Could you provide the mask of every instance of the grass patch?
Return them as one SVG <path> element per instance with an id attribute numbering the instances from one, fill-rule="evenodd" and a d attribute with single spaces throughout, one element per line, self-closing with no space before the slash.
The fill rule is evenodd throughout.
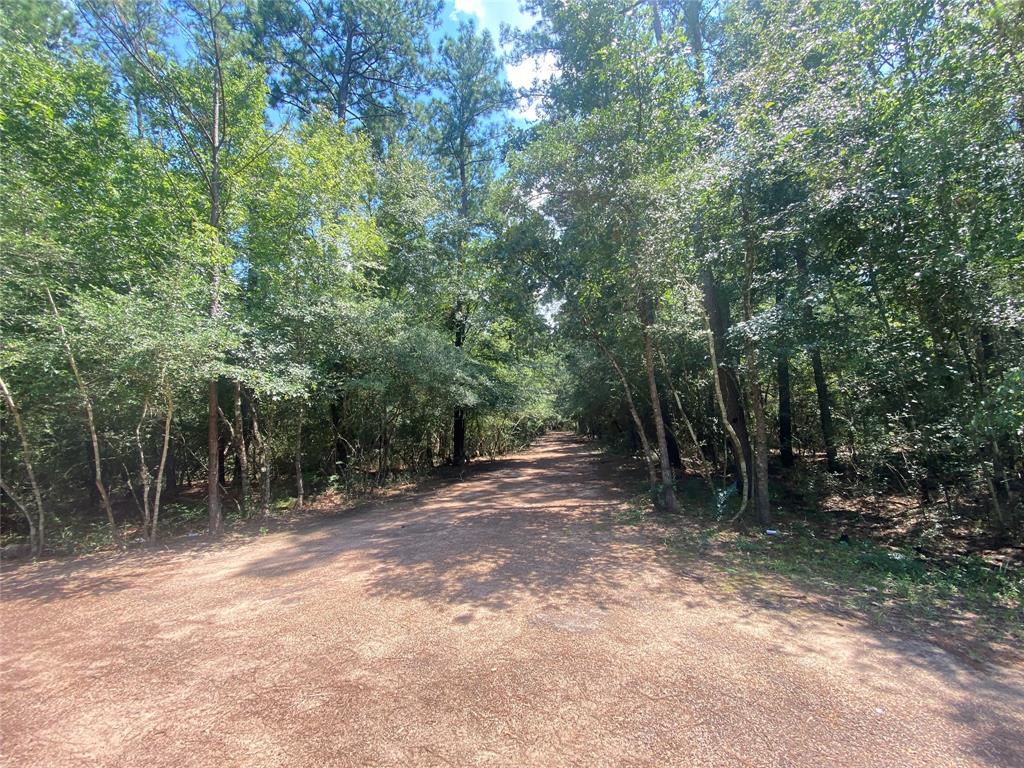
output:
<path id="1" fill-rule="evenodd" d="M 616 509 L 613 513 L 613 519 L 616 524 L 621 525 L 638 525 L 644 523 L 648 518 L 651 509 L 651 505 L 649 497 L 633 498 L 624 508 Z"/>
<path id="2" fill-rule="evenodd" d="M 977 555 L 937 558 L 924 557 L 914 546 L 896 546 L 869 540 L 839 540 L 803 520 L 788 519 L 784 510 L 779 510 L 777 532 L 770 536 L 764 530 L 738 527 L 730 522 L 736 510 L 712 501 L 705 489 L 701 495 L 684 486 L 679 493 L 684 514 L 675 519 L 658 518 L 658 534 L 669 551 L 686 560 L 688 570 L 696 559 L 713 568 L 723 590 L 754 600 L 771 600 L 772 580 L 785 579 L 786 587 L 885 627 L 924 637 L 977 660 L 992 655 L 1020 655 L 1024 642 L 1024 569 L 993 566 Z M 615 522 L 634 525 L 647 519 L 651 508 L 635 499 Z"/>

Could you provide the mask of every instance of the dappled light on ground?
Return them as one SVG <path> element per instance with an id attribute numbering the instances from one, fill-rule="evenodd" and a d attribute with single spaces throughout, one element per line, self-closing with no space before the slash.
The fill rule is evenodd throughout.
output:
<path id="1" fill-rule="evenodd" d="M 977 670 L 927 644 L 896 637 L 779 594 L 719 594 L 704 583 L 708 573 L 667 550 L 643 527 L 614 524 L 635 489 L 632 478 L 594 449 L 565 435 L 553 435 L 528 452 L 444 484 L 253 540 L 16 569 L 4 578 L 4 753 L 10 764 L 23 766 L 514 765 L 711 765 L 1010 765 L 1023 763 L 1024 682 L 1017 670 Z"/>

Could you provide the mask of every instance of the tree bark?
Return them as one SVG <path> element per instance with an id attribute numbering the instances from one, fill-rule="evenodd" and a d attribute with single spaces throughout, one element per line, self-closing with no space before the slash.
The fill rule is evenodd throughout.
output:
<path id="1" fill-rule="evenodd" d="M 810 354 L 819 410 L 823 441 L 825 446 L 827 467 L 830 472 L 838 471 L 837 451 L 835 446 L 833 425 L 832 420 L 830 395 L 819 348 L 815 344 L 810 350 Z"/>
<path id="2" fill-rule="evenodd" d="M 815 341 L 808 346 L 807 351 L 811 361 L 819 410 L 821 428 L 828 470 L 833 472 L 838 470 L 837 452 L 834 439 L 834 432 L 831 413 L 831 400 L 821 356 L 819 344 Z M 809 290 L 809 272 L 806 259 L 801 246 L 794 249 L 794 259 L 797 268 L 801 291 L 804 297 L 803 312 L 808 331 L 815 331 L 813 312 L 811 305 L 807 301 Z"/>
<path id="3" fill-rule="evenodd" d="M 261 519 L 266 518 L 269 513 L 271 496 L 270 489 L 269 455 L 268 438 L 261 430 L 259 423 L 259 407 L 257 403 L 251 403 L 251 414 L 253 435 L 259 462 L 260 485 L 261 489 L 260 514 Z"/>
<path id="4" fill-rule="evenodd" d="M 38 556 L 37 545 L 38 536 L 37 531 L 36 522 L 32 514 L 22 501 L 18 497 L 11 486 L 9 485 L 0 476 L 0 489 L 14 504 L 26 519 L 29 526 L 30 550 L 31 555 L 34 559 Z"/>
<path id="5" fill-rule="evenodd" d="M 102 466 L 99 448 L 99 443 L 91 400 L 77 365 L 68 336 L 49 288 L 45 288 L 52 312 L 57 323 L 64 349 L 81 397 L 89 431 L 93 462 L 95 485 L 98 492 L 111 529 L 112 538 L 119 547 L 123 547 L 123 541 L 117 528 L 108 493 L 102 478 Z"/>
<path id="6" fill-rule="evenodd" d="M 245 436 L 242 403 L 242 389 L 241 384 L 237 379 L 234 383 L 234 426 L 235 450 L 237 459 L 239 498 L 239 507 L 242 514 L 246 515 L 248 507 L 249 473 L 247 447 Z"/>
<path id="7" fill-rule="evenodd" d="M 456 466 L 461 466 L 465 464 L 467 459 L 465 446 L 466 428 L 465 411 L 460 407 L 454 410 L 453 419 L 453 440 L 452 463 Z M 462 349 L 465 339 L 466 323 L 462 316 L 463 308 L 461 301 L 457 301 L 455 309 L 455 347 Z"/>
<path id="8" fill-rule="evenodd" d="M 658 355 L 677 409 L 678 416 L 683 422 L 694 446 L 696 459 L 699 463 L 701 473 L 712 492 L 714 492 L 713 469 L 709 464 L 704 448 L 699 439 L 692 422 L 687 414 L 678 391 L 672 384 L 672 378 L 666 361 L 659 348 Z"/>
<path id="9" fill-rule="evenodd" d="M 164 485 L 167 489 L 172 491 L 177 489 L 178 481 L 176 455 L 174 441 L 172 440 L 169 446 L 165 471 Z"/>
<path id="10" fill-rule="evenodd" d="M 722 418 L 729 426 L 728 434 L 734 458 L 738 468 L 741 464 L 752 470 L 752 455 L 748 427 L 735 372 L 725 364 L 725 344 L 729 323 L 728 308 L 721 302 L 720 289 L 709 269 L 705 268 L 702 274 L 702 286 L 704 309 L 716 376 L 715 391 L 722 413 Z M 749 478 L 741 472 L 740 480 L 744 497 L 749 496 L 751 491 L 746 484 Z"/>
<path id="11" fill-rule="evenodd" d="M 618 362 L 612 353 L 595 334 L 593 334 L 598 347 L 609 361 L 619 378 L 624 390 L 624 395 L 630 415 L 635 427 L 637 436 L 641 444 L 649 477 L 652 496 L 657 493 L 658 483 L 657 472 L 650 444 L 643 422 L 635 405 L 628 380 Z"/>
<path id="12" fill-rule="evenodd" d="M 173 400 L 168 387 L 165 391 L 165 403 L 166 411 L 165 415 L 160 463 L 157 472 L 149 534 L 150 541 L 156 541 L 163 483 L 166 472 L 170 450 L 170 437 L 174 407 Z"/>
<path id="13" fill-rule="evenodd" d="M 145 455 L 144 444 L 142 437 L 142 430 L 149 411 L 149 401 L 148 396 L 144 401 L 141 415 L 136 427 L 136 443 L 139 460 L 139 477 L 142 490 L 142 498 L 143 528 L 147 536 L 150 529 L 151 514 L 150 509 L 150 499 L 151 477 Z"/>
<path id="14" fill-rule="evenodd" d="M 458 161 L 459 177 L 459 211 L 460 217 L 458 243 L 460 265 L 468 233 L 468 223 L 470 208 L 468 167 L 470 159 L 469 154 L 469 144 L 464 129 L 459 137 Z M 452 463 L 456 466 L 464 465 L 467 459 L 465 446 L 466 428 L 465 412 L 463 408 L 455 408 L 453 415 L 453 440 Z M 455 347 L 460 349 L 464 346 L 468 317 L 464 316 L 465 310 L 461 296 L 456 302 L 454 313 L 455 331 Z"/>
<path id="15" fill-rule="evenodd" d="M 304 488 L 302 466 L 302 441 L 303 419 L 303 408 L 300 406 L 298 418 L 298 423 L 296 431 L 296 443 L 294 461 L 296 488 L 296 508 L 301 509 L 304 504 Z"/>
<path id="16" fill-rule="evenodd" d="M 755 461 L 754 486 L 755 511 L 760 522 L 765 525 L 770 524 L 771 520 L 768 474 L 768 450 L 767 429 L 762 398 L 762 391 L 759 374 L 751 370 L 748 377 L 751 405 L 755 426 L 754 457 Z M 749 344 L 748 349 L 748 361 L 753 368 L 757 363 L 754 345 Z"/>
<path id="17" fill-rule="evenodd" d="M 348 452 L 348 445 L 342 434 L 342 420 L 343 400 L 339 403 L 331 402 L 330 407 L 330 411 L 334 442 L 334 449 L 335 469 L 341 469 L 347 467 L 349 455 Z"/>
<path id="18" fill-rule="evenodd" d="M 708 317 L 705 313 L 705 319 L 712 373 L 713 387 L 723 424 L 734 454 L 736 458 L 739 471 L 742 491 L 740 509 L 737 516 L 742 516 L 747 506 L 750 485 L 749 480 L 748 465 L 739 436 L 728 415 L 728 409 L 723 389 L 722 378 L 719 374 L 720 369 L 714 334 Z"/>
<path id="19" fill-rule="evenodd" d="M 25 428 L 12 394 L 5 381 L 0 376 L 0 386 L 8 412 L 14 423 L 22 448 L 22 459 L 26 469 L 36 506 L 36 520 L 17 500 L 6 487 L 5 491 L 26 516 L 30 529 L 30 549 L 33 557 L 37 557 L 41 554 L 45 539 L 45 510 L 42 500 L 32 461 L 32 453 Z"/>
<path id="20" fill-rule="evenodd" d="M 219 467 L 220 452 L 219 444 L 218 402 L 217 379 L 210 379 L 208 385 L 207 453 L 208 457 L 207 488 L 208 494 L 208 530 L 211 535 L 216 535 L 222 531 L 222 516 L 221 511 Z"/>
<path id="21" fill-rule="evenodd" d="M 665 425 L 663 420 L 661 402 L 656 380 L 654 358 L 650 327 L 654 320 L 654 311 L 653 300 L 646 296 L 642 299 L 644 315 L 642 329 L 645 365 L 656 433 L 659 449 L 661 476 L 661 494 L 663 511 L 669 514 L 676 514 L 680 511 L 674 489 L 674 475 L 669 456 Z"/>
<path id="22" fill-rule="evenodd" d="M 747 363 L 747 379 L 751 411 L 754 419 L 755 434 L 754 449 L 754 490 L 755 512 L 761 525 L 768 525 L 771 521 L 771 513 L 769 493 L 767 424 L 765 416 L 757 346 L 748 332 L 745 339 Z M 751 230 L 750 213 L 745 201 L 743 208 L 746 273 L 743 289 L 743 300 L 744 320 L 749 324 L 753 318 L 752 284 L 757 261 L 757 244 Z"/>
<path id="23" fill-rule="evenodd" d="M 208 383 L 207 452 L 208 456 L 207 479 L 208 507 L 208 528 L 210 535 L 217 535 L 222 531 L 223 525 L 220 492 L 220 476 L 218 379 L 214 376 Z M 213 89 L 212 118 L 210 138 L 210 179 L 209 184 L 210 226 L 219 237 L 220 229 L 220 170 L 222 85 L 219 55 L 213 71 Z M 220 281 L 219 252 L 212 260 L 210 318 L 216 320 L 220 313 Z M 219 50 L 215 40 L 215 50 Z"/>
<path id="24" fill-rule="evenodd" d="M 779 354 L 777 362 L 779 442 L 780 446 L 780 459 L 783 466 L 789 468 L 794 466 L 792 423 L 792 399 L 789 354 L 784 351 Z"/>

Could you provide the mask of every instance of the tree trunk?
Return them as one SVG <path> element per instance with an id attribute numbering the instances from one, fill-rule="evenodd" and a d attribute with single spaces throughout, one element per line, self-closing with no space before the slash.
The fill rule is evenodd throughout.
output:
<path id="1" fill-rule="evenodd" d="M 838 466 L 831 412 L 831 401 L 819 346 L 816 341 L 807 347 L 813 370 L 823 441 L 826 453 L 828 471 L 838 471 Z M 803 312 L 808 331 L 815 331 L 813 310 L 806 300 L 809 290 L 809 272 L 805 255 L 800 247 L 794 249 L 794 258 L 797 268 L 801 291 L 804 297 Z"/>
<path id="2" fill-rule="evenodd" d="M 766 526 L 771 523 L 771 514 L 768 475 L 768 446 L 766 421 L 762 399 L 762 393 L 759 376 L 753 373 L 750 377 L 750 394 L 755 425 L 755 442 L 754 446 L 755 464 L 755 479 L 754 488 L 755 508 L 759 521 Z"/>
<path id="3" fill-rule="evenodd" d="M 348 464 L 348 445 L 342 434 L 342 420 L 343 400 L 341 403 L 331 402 L 330 407 L 330 411 L 334 442 L 334 448 L 335 470 L 344 469 Z"/>
<path id="4" fill-rule="evenodd" d="M 661 497 L 663 511 L 669 514 L 676 514 L 680 511 L 674 489 L 674 475 L 669 456 L 665 425 L 663 420 L 661 402 L 656 381 L 653 346 L 650 334 L 650 326 L 654 319 L 653 301 L 648 297 L 644 297 L 642 310 L 644 315 L 642 329 L 645 368 L 647 376 L 656 434 L 658 440 L 661 472 Z"/>
<path id="5" fill-rule="evenodd" d="M 465 446 L 466 428 L 465 411 L 461 408 L 455 408 L 453 416 L 453 440 L 452 463 L 456 466 L 461 466 L 465 464 L 467 459 Z M 457 301 L 455 309 L 455 348 L 462 348 L 465 338 L 465 322 L 462 316 L 462 301 Z"/>
<path id="6" fill-rule="evenodd" d="M 659 348 L 658 356 L 667 380 L 669 389 L 673 396 L 679 418 L 683 421 L 695 449 L 695 458 L 699 463 L 701 473 L 713 495 L 715 491 L 713 477 L 713 467 L 709 465 L 706 453 L 690 420 L 683 405 L 681 397 L 678 391 L 672 383 L 672 378 L 666 361 Z"/>
<path id="7" fill-rule="evenodd" d="M 748 428 L 737 381 L 734 371 L 725 364 L 725 345 L 729 324 L 728 308 L 721 301 L 720 290 L 709 269 L 705 269 L 702 274 L 703 300 L 711 350 L 716 376 L 715 390 L 724 422 L 729 425 L 726 431 L 730 439 L 730 445 L 737 467 L 752 468 L 752 455 Z M 747 487 L 747 474 L 740 472 L 741 489 L 746 499 L 752 490 Z"/>
<path id="8" fill-rule="evenodd" d="M 207 479 L 208 507 L 208 528 L 210 535 L 220 534 L 223 527 L 220 493 L 220 475 L 218 382 L 216 376 L 208 381 L 207 452 L 208 456 Z M 212 121 L 210 138 L 211 162 L 209 189 L 210 223 L 213 230 L 219 233 L 220 227 L 220 162 L 221 134 L 221 88 L 219 64 L 214 70 L 213 85 Z M 210 318 L 215 321 L 220 313 L 220 277 L 219 254 L 216 254 L 212 264 Z"/>
<path id="9" fill-rule="evenodd" d="M 149 401 L 147 396 L 144 402 L 140 418 L 136 428 L 136 443 L 139 460 L 139 477 L 142 490 L 142 499 L 141 503 L 143 520 L 143 530 L 148 534 L 151 522 L 150 499 L 151 477 L 145 455 L 142 431 L 149 409 Z"/>
<path id="10" fill-rule="evenodd" d="M 90 397 L 80 374 L 70 343 L 68 336 L 49 288 L 45 289 L 55 319 L 57 323 L 65 352 L 82 400 L 90 436 L 90 443 L 92 452 L 95 486 L 98 492 L 110 526 L 113 540 L 119 547 L 124 546 L 115 521 L 108 493 L 102 478 L 102 465 L 100 456 L 98 436 Z"/>
<path id="11" fill-rule="evenodd" d="M 296 433 L 296 443 L 294 459 L 296 490 L 296 508 L 301 509 L 304 504 L 304 488 L 302 466 L 302 441 L 303 419 L 303 410 L 301 406 L 299 410 L 298 423 Z"/>
<path id="12" fill-rule="evenodd" d="M 253 436 L 259 463 L 260 485 L 261 489 L 260 514 L 261 519 L 266 518 L 269 513 L 271 493 L 270 482 L 268 436 L 261 431 L 259 423 L 259 408 L 257 403 L 251 403 L 251 413 Z"/>
<path id="13" fill-rule="evenodd" d="M 761 377 L 756 344 L 748 333 L 745 342 L 748 372 L 747 377 L 750 403 L 755 427 L 754 458 L 754 489 L 755 511 L 759 521 L 763 526 L 771 523 L 771 512 L 769 495 L 767 426 L 762 395 Z M 753 318 L 752 284 L 757 261 L 757 246 L 751 227 L 749 211 L 745 202 L 743 208 L 744 230 L 744 245 L 746 261 L 746 274 L 743 289 L 743 302 L 744 320 L 749 324 Z"/>
<path id="14" fill-rule="evenodd" d="M 165 404 L 166 410 L 163 433 L 163 438 L 160 462 L 157 472 L 149 534 L 150 541 L 156 541 L 157 535 L 160 506 L 163 487 L 163 482 L 168 464 L 168 458 L 170 451 L 170 437 L 174 407 L 173 400 L 169 388 L 165 390 Z"/>
<path id="15" fill-rule="evenodd" d="M 218 463 L 218 481 L 221 489 L 226 489 L 227 485 L 226 469 L 230 443 L 227 435 L 221 432 L 219 436 L 218 448 L 219 452 Z"/>
<path id="16" fill-rule="evenodd" d="M 810 349 L 810 354 L 819 409 L 823 441 L 825 446 L 827 467 L 829 471 L 838 471 L 837 453 L 834 441 L 834 433 L 831 414 L 830 396 L 822 362 L 820 351 L 816 345 Z"/>
<path id="17" fill-rule="evenodd" d="M 166 462 L 164 484 L 167 490 L 173 491 L 177 489 L 178 481 L 177 471 L 176 452 L 173 439 L 170 443 Z"/>
<path id="18" fill-rule="evenodd" d="M 643 422 L 635 405 L 628 380 L 618 362 L 612 353 L 600 340 L 595 333 L 594 338 L 599 348 L 612 365 L 623 387 L 624 395 L 630 415 L 635 427 L 636 434 L 640 442 L 648 472 L 652 497 L 656 497 L 658 486 L 657 473 L 653 455 Z"/>
<path id="19" fill-rule="evenodd" d="M 24 516 L 29 526 L 30 552 L 32 557 L 36 558 L 39 553 L 37 549 L 38 533 L 35 519 L 30 511 L 14 492 L 13 488 L 9 485 L 0 476 L 0 489 L 13 503 Z"/>
<path id="20" fill-rule="evenodd" d="M 216 379 L 210 379 L 208 383 L 207 451 L 208 457 L 207 485 L 208 497 L 208 530 L 211 535 L 216 535 L 222 531 L 222 524 L 221 503 L 219 489 L 220 484 L 219 461 L 220 457 L 218 411 L 218 388 Z"/>
<path id="21" fill-rule="evenodd" d="M 727 404 L 724 395 L 721 377 L 717 375 L 719 370 L 713 334 L 709 327 L 707 331 L 712 370 L 713 387 L 724 427 L 738 465 L 742 493 L 740 510 L 737 515 L 742 516 L 746 508 L 749 491 L 749 479 L 748 466 L 739 436 L 735 428 L 728 417 Z"/>
<path id="22" fill-rule="evenodd" d="M 460 265 L 468 233 L 468 221 L 470 208 L 468 167 L 470 159 L 469 155 L 470 147 L 464 130 L 459 137 L 458 163 L 459 175 L 459 212 L 460 216 L 458 242 Z M 453 416 L 453 440 L 452 463 L 456 466 L 463 466 L 467 459 L 465 446 L 466 422 L 464 408 L 455 408 Z M 464 346 L 468 314 L 464 318 L 465 308 L 460 297 L 456 302 L 454 313 L 455 329 L 455 347 L 460 349 Z"/>
<path id="23" fill-rule="evenodd" d="M 26 469 L 36 506 L 36 520 L 15 498 L 9 491 L 5 490 L 15 503 L 24 513 L 28 521 L 30 529 L 30 547 L 32 556 L 37 557 L 41 554 L 45 539 L 45 512 L 32 461 L 32 453 L 23 422 L 12 395 L 5 381 L 0 376 L 0 386 L 9 415 L 13 419 L 22 449 L 22 459 Z"/>
<path id="24" fill-rule="evenodd" d="M 779 355 L 777 362 L 779 439 L 780 449 L 780 459 L 783 466 L 789 468 L 794 466 L 793 440 L 792 429 L 792 402 L 790 372 L 790 365 L 788 353 L 782 351 Z"/>
<path id="25" fill-rule="evenodd" d="M 353 61 L 353 53 L 355 33 L 355 26 L 350 15 L 346 13 L 345 30 L 345 48 L 343 56 L 342 79 L 338 89 L 336 106 L 337 118 L 340 123 L 345 123 L 347 119 L 348 104 L 350 99 Z"/>
<path id="26" fill-rule="evenodd" d="M 235 447 L 238 476 L 237 481 L 239 492 L 239 507 L 242 514 L 246 516 L 248 505 L 249 473 L 247 447 L 245 438 L 242 402 L 243 397 L 241 384 L 237 379 L 234 383 L 234 419 Z"/>

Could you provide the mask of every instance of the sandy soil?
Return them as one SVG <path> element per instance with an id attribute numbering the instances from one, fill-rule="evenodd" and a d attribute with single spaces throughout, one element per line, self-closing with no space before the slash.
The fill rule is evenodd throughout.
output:
<path id="1" fill-rule="evenodd" d="M 976 671 L 931 645 L 894 637 L 812 609 L 769 608 L 738 595 L 724 595 L 636 527 L 610 525 L 611 511 L 625 496 L 613 464 L 589 447 L 558 434 L 489 471 L 469 472 L 461 481 L 253 540 L 18 568 L 6 574 L 2 586 L 2 756 L 8 766 L 477 766 L 721 766 L 1024 766 L 1024 676 L 1019 669 Z"/>

